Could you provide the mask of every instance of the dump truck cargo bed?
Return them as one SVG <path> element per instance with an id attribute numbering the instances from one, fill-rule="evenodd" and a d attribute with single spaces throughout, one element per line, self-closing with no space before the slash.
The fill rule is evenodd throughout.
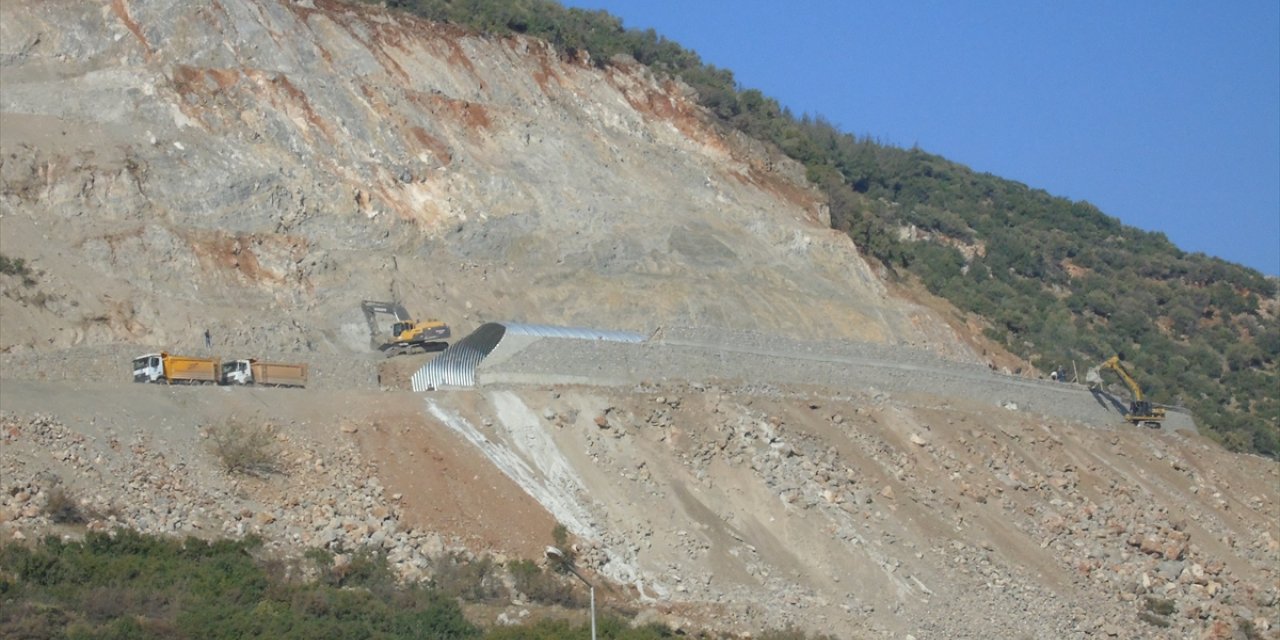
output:
<path id="1" fill-rule="evenodd" d="M 254 383 L 259 385 L 292 386 L 301 387 L 306 385 L 308 373 L 307 364 L 274 363 L 266 362 L 252 362 L 252 370 Z"/>
<path id="2" fill-rule="evenodd" d="M 219 361 L 215 359 L 172 355 L 164 355 L 164 373 L 167 380 L 171 382 L 206 382 L 217 383 L 219 376 Z"/>

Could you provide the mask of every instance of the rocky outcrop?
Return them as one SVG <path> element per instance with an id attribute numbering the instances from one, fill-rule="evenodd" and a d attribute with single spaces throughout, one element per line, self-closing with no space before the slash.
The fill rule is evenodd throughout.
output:
<path id="1" fill-rule="evenodd" d="M 487 38 L 362 4 L 230 0 L 207 5 L 165 1 L 122 0 L 100 5 L 66 2 L 6 4 L 0 25 L 1 198 L 5 207 L 3 252 L 28 260 L 64 304 L 32 305 L 6 295 L 0 349 L 72 345 L 104 339 L 178 346 L 194 340 L 207 325 L 239 347 L 363 350 L 358 300 L 397 297 L 418 314 L 441 317 L 463 332 L 488 319 L 648 331 L 665 324 L 758 329 L 802 337 L 835 336 L 930 345 L 960 358 L 971 354 L 933 313 L 893 298 L 847 238 L 829 229 L 823 204 L 796 165 L 758 143 L 714 128 L 683 87 L 623 61 L 602 71 L 584 60 L 564 60 L 544 43 L 526 38 Z"/>

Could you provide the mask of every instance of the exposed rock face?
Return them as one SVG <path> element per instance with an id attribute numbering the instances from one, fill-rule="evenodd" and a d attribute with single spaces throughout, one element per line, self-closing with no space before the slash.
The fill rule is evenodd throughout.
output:
<path id="1" fill-rule="evenodd" d="M 0 252 L 29 262 L 31 274 L 0 274 L 0 545 L 59 530 L 58 505 L 72 499 L 86 520 L 77 531 L 127 526 L 151 533 L 265 536 L 271 549 L 382 547 L 403 578 L 420 580 L 456 544 L 506 557 L 538 557 L 556 521 L 570 527 L 585 570 L 616 581 L 614 596 L 679 626 L 741 631 L 793 624 L 842 637 L 994 638 L 1223 637 L 1279 629 L 1280 506 L 1275 462 L 1225 453 L 1192 433 L 1140 431 L 1042 407 L 1063 394 L 1046 388 L 1027 399 L 977 393 L 902 350 L 837 347 L 826 361 L 788 338 L 910 343 L 969 361 L 975 357 L 935 314 L 894 298 L 846 238 L 828 229 L 822 204 L 795 164 L 709 125 L 681 85 L 659 82 L 638 66 L 598 70 L 525 38 L 485 39 L 364 5 L 256 0 L 84 3 L 67 1 L 0 3 Z M 653 331 L 703 358 L 700 370 L 673 348 L 650 359 L 531 348 L 481 389 L 420 395 L 388 391 L 412 368 L 370 353 L 359 301 L 394 297 L 465 332 L 489 319 Z M 128 383 L 127 358 L 143 349 L 204 350 L 204 330 L 223 357 L 290 352 L 313 366 L 308 390 L 145 386 Z M 281 473 L 258 479 L 226 472 L 208 446 L 210 431 L 235 420 L 270 424 Z M 863 351 L 898 364 L 874 385 L 830 371 L 863 365 Z M 714 333 L 732 346 L 693 341 L 680 325 Z M 754 359 L 788 359 L 771 377 L 757 375 Z M 569 373 L 596 386 L 544 382 Z M 743 344 L 748 329 L 765 344 Z"/>
<path id="2" fill-rule="evenodd" d="M 210 326 L 223 345 L 278 349 L 364 350 L 358 300 L 398 297 L 415 313 L 440 317 L 466 331 L 482 320 L 501 319 L 650 331 L 661 325 L 718 326 L 775 331 L 798 337 L 844 337 L 931 345 L 962 357 L 970 355 L 932 314 L 892 298 L 847 238 L 828 228 L 824 207 L 796 164 L 710 126 L 682 85 L 659 81 L 638 65 L 599 70 L 584 61 L 562 61 L 543 43 L 525 38 L 491 39 L 362 5 L 235 0 L 213 3 L 117 1 L 100 5 L 75 2 L 7 3 L 0 29 L 3 131 L 0 141 L 5 254 L 30 260 L 53 299 L 23 306 L 7 298 L 1 348 L 125 340 L 180 347 Z"/>

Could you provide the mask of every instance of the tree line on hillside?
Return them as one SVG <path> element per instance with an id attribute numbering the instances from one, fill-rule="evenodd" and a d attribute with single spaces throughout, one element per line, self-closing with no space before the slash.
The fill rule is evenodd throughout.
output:
<path id="1" fill-rule="evenodd" d="M 1045 371 L 1075 363 L 1084 368 L 1122 351 L 1147 393 L 1154 401 L 1191 409 L 1203 431 L 1230 449 L 1280 457 L 1280 324 L 1276 323 L 1277 283 L 1256 271 L 1202 254 L 1182 252 L 1163 235 L 1129 227 L 1086 202 L 1076 202 L 969 168 L 916 148 L 905 149 L 842 132 L 821 117 L 797 116 L 758 90 L 738 87 L 731 71 L 704 64 L 696 54 L 650 30 L 624 29 L 620 20 L 606 12 L 566 8 L 551 0 L 390 0 L 387 4 L 435 21 L 450 22 L 495 35 L 519 33 L 543 39 L 574 60 L 585 51 L 594 65 L 605 66 L 622 54 L 659 73 L 677 77 L 697 91 L 698 102 L 725 126 L 770 143 L 805 166 L 808 177 L 828 198 L 833 226 L 849 234 L 861 251 L 881 262 L 894 277 L 918 278 L 930 291 L 989 321 L 988 336 Z"/>

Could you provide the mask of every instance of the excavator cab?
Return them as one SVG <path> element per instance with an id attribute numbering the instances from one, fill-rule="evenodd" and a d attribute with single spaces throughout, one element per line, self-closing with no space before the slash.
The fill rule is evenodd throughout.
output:
<path id="1" fill-rule="evenodd" d="M 392 334 L 396 339 L 400 339 L 405 334 L 411 331 L 414 327 L 414 323 L 405 321 L 401 321 L 399 322 L 395 322 L 392 326 Z"/>

